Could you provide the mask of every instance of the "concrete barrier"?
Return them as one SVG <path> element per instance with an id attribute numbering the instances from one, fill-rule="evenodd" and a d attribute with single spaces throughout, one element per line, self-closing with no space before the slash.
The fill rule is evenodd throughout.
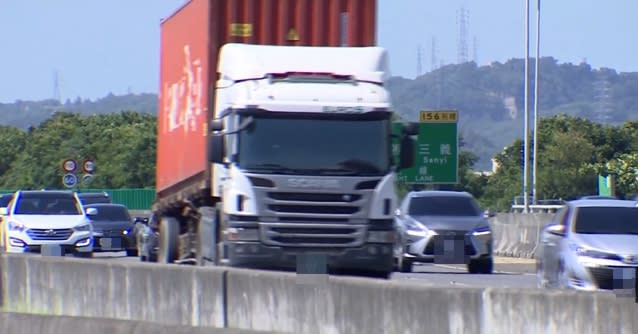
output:
<path id="1" fill-rule="evenodd" d="M 228 323 L 230 327 L 268 331 L 276 329 L 286 333 L 331 334 L 367 333 L 371 334 L 420 333 L 466 333 L 489 334 L 535 333 L 638 333 L 638 308 L 631 298 L 619 298 L 606 293 L 562 292 L 550 292 L 533 289 L 505 289 L 447 288 L 417 285 L 403 281 L 388 282 L 342 277 L 330 277 L 325 284 L 309 286 L 300 282 L 300 278 L 292 274 L 231 270 L 228 277 Z"/>
<path id="2" fill-rule="evenodd" d="M 225 270 L 218 268 L 199 268 L 195 267 L 144 263 L 108 263 L 87 259 L 79 259 L 60 257 L 44 257 L 28 255 L 2 255 L 0 262 L 2 273 L 3 306 L 5 311 L 36 313 L 45 313 L 55 315 L 82 316 L 151 321 L 161 324 L 224 327 L 224 280 Z"/>
<path id="3" fill-rule="evenodd" d="M 494 254 L 502 256 L 529 258 L 533 258 L 539 241 L 539 234 L 543 227 L 550 221 L 553 216 L 551 213 L 534 213 L 526 214 L 504 213 L 490 219 L 490 224 L 493 230 L 494 244 Z"/>
<path id="4" fill-rule="evenodd" d="M 619 298 L 609 293 L 547 291 L 536 289 L 494 289 L 430 286 L 408 281 L 387 281 L 370 279 L 222 268 L 209 268 L 141 263 L 110 263 L 88 259 L 2 254 L 0 258 L 3 310 L 12 312 L 149 321 L 162 326 L 198 326 L 287 333 L 322 334 L 368 333 L 372 334 L 451 333 L 499 334 L 506 333 L 638 333 L 638 306 L 632 298 Z M 0 326 L 0 333 L 15 333 L 3 328 L 4 320 Z"/>
<path id="5" fill-rule="evenodd" d="M 149 322 L 83 317 L 57 316 L 17 313 L 0 312 L 0 333 L 21 334 L 51 334 L 74 333 L 109 334 L 258 334 L 254 331 L 230 329 L 219 329 L 208 327 L 199 327 L 168 325 Z"/>

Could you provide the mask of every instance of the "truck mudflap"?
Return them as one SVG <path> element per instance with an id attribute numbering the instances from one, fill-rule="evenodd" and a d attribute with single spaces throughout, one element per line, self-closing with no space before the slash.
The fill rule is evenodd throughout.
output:
<path id="1" fill-rule="evenodd" d="M 236 241 L 238 242 L 228 242 L 228 255 L 229 265 L 233 267 L 240 267 L 264 269 L 296 269 L 296 254 L 308 251 L 315 253 L 325 252 L 328 257 L 327 262 L 329 270 L 334 271 L 346 270 L 388 273 L 393 271 L 394 267 L 393 244 L 389 243 L 367 243 L 359 247 L 335 249 L 312 249 L 302 250 L 268 246 L 258 242 Z"/>

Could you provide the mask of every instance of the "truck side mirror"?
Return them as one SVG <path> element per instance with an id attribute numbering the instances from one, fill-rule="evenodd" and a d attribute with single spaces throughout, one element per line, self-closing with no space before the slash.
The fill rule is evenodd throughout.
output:
<path id="1" fill-rule="evenodd" d="M 409 122 L 411 123 L 404 124 L 402 128 L 402 131 L 404 135 L 410 136 L 414 136 L 418 135 L 419 131 L 419 123 L 413 122 Z"/>
<path id="2" fill-rule="evenodd" d="M 210 126 L 210 130 L 214 132 L 218 132 L 223 130 L 224 126 L 223 125 L 223 121 L 219 119 L 215 119 L 217 120 L 212 120 Z"/>
<path id="3" fill-rule="evenodd" d="M 223 135 L 219 134 L 209 134 L 208 141 L 208 158 L 209 162 L 214 163 L 223 163 L 224 151 L 224 144 Z"/>
<path id="4" fill-rule="evenodd" d="M 404 136 L 401 138 L 400 149 L 400 156 L 398 169 L 400 170 L 412 167 L 414 163 L 415 147 L 415 140 L 408 136 Z"/>

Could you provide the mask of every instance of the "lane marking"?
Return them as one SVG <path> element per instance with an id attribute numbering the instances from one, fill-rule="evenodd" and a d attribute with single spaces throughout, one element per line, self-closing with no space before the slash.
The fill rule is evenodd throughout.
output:
<path id="1" fill-rule="evenodd" d="M 499 273 L 515 275 L 525 275 L 534 276 L 537 274 L 533 273 L 513 272 L 505 271 L 501 271 L 495 270 L 494 273 Z M 451 265 L 439 264 L 434 263 L 433 265 L 439 267 L 449 269 L 454 269 L 458 270 L 465 271 L 464 269 L 454 266 Z"/>

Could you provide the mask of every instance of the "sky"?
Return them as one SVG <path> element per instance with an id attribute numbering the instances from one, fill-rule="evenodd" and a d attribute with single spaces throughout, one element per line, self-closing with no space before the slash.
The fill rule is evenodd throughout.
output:
<path id="1" fill-rule="evenodd" d="M 183 4 L 186 0 L 0 0 L 0 103 L 11 103 L 17 100 L 40 100 L 56 97 L 56 89 L 62 101 L 79 97 L 94 100 L 112 93 L 117 95 L 129 93 L 156 93 L 159 86 L 159 29 L 161 20 Z M 466 21 L 467 58 L 481 65 L 525 57 L 525 14 L 526 0 L 378 0 L 377 44 L 389 50 L 391 74 L 413 79 L 418 73 L 418 50 L 421 49 L 421 74 L 430 71 L 435 65 L 458 63 L 459 14 L 465 12 Z M 544 0 L 541 5 L 540 56 L 553 56 L 561 63 L 577 64 L 585 61 L 594 68 L 607 67 L 622 72 L 638 72 L 638 46 L 635 35 L 638 30 L 638 1 L 634 0 Z M 530 0 L 530 23 L 529 46 L 530 58 L 536 55 L 536 0 Z M 433 39 L 436 51 L 433 64 L 432 49 Z"/>

